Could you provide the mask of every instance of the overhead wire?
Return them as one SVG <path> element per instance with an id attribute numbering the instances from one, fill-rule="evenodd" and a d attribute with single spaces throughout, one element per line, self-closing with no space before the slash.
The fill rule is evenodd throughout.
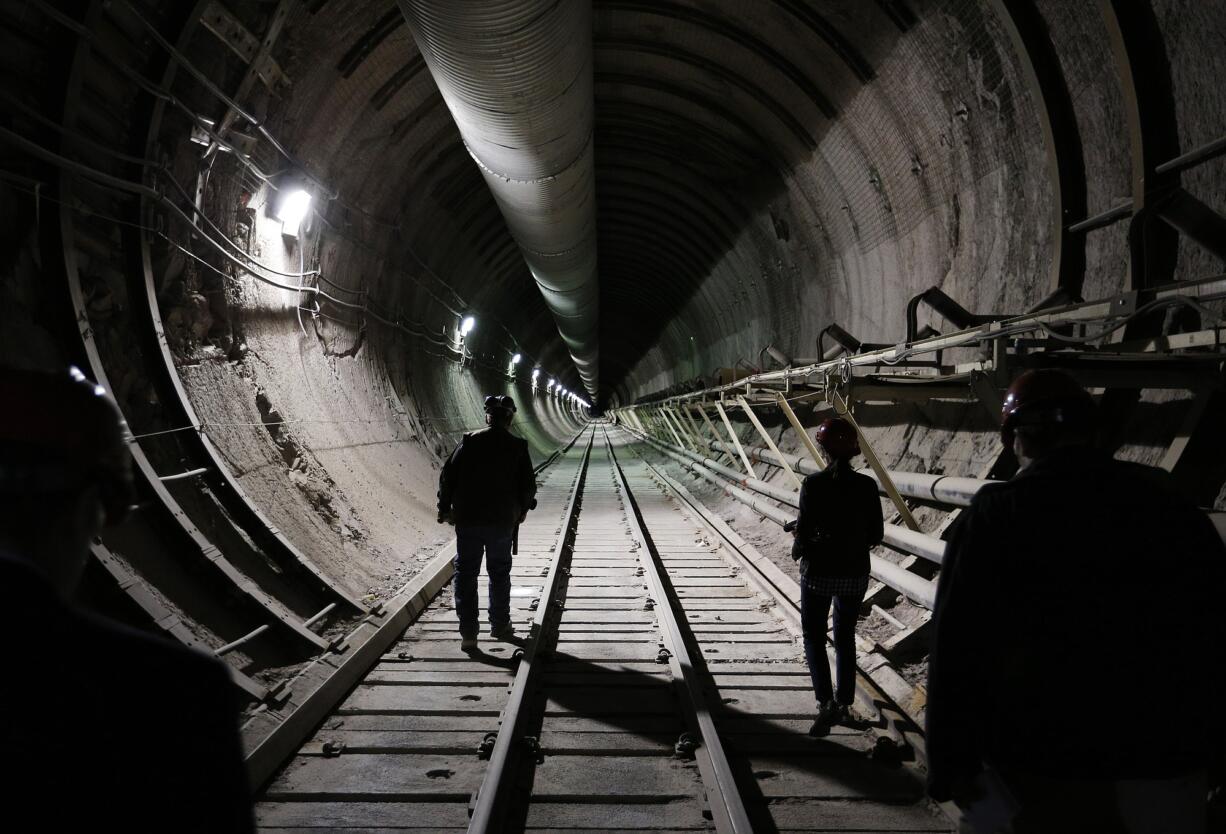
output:
<path id="1" fill-rule="evenodd" d="M 233 275 L 228 274 L 178 242 L 162 230 L 141 223 L 112 216 L 88 207 L 66 204 L 62 201 L 29 189 L 21 189 L 41 200 L 65 206 L 71 210 L 144 231 L 154 235 L 202 266 L 230 282 L 242 286 Z M 287 284 L 257 273 L 236 262 L 238 267 L 262 283 L 290 292 L 306 292 L 321 297 L 338 306 L 362 311 L 384 324 L 401 330 L 414 337 L 428 340 L 439 346 L 449 347 L 448 342 L 436 338 L 427 331 L 417 331 L 401 321 L 393 321 L 372 311 L 366 306 L 341 300 L 315 287 Z M 212 243 L 217 244 L 206 235 L 200 234 Z M 0 127 L 0 137 L 5 133 L 4 129 Z M 0 172 L 6 175 L 10 172 Z"/>

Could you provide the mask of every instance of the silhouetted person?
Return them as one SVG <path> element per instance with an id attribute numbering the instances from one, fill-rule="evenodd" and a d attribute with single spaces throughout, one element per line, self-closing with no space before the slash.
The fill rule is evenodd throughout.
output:
<path id="1" fill-rule="evenodd" d="M 254 826 L 238 731 L 238 709 L 232 684 L 222 663 L 191 650 L 86 613 L 68 602 L 86 566 L 91 541 L 104 527 L 121 522 L 133 499 L 125 425 L 112 400 L 76 370 L 54 374 L 0 368 L 0 621 L 5 638 L 5 675 L 0 691 L 0 755 L 7 764 L 0 785 L 0 828 L 16 831 L 247 832 Z"/>
<path id="2" fill-rule="evenodd" d="M 489 625 L 493 639 L 509 641 L 514 635 L 510 614 L 510 573 L 516 529 L 535 505 L 536 481 L 526 441 L 508 432 L 517 407 L 510 396 L 487 396 L 484 406 L 488 427 L 465 435 L 442 468 L 438 497 L 438 521 L 456 526 L 457 552 L 455 559 L 454 597 L 463 649 L 476 649 L 479 629 L 477 585 L 483 554 L 489 578 Z"/>
<path id="3" fill-rule="evenodd" d="M 938 589 L 928 687 L 927 736 L 930 796 L 964 806 L 972 830 L 987 831 L 1014 813 L 1013 832 L 1158 832 L 1180 834 L 1205 831 L 1207 766 L 1223 744 L 1221 669 L 1224 633 L 1220 602 L 1226 571 L 1226 550 L 1207 516 L 1173 490 L 1163 470 L 1115 460 L 1092 446 L 1096 416 L 1091 398 L 1072 378 L 1055 370 L 1025 372 L 1012 384 L 1004 404 L 1002 439 L 1016 454 L 1022 469 L 1011 481 L 982 488 L 950 534 Z"/>
<path id="4" fill-rule="evenodd" d="M 860 451 L 855 427 L 842 418 L 829 418 L 820 425 L 815 435 L 830 464 L 821 472 L 806 477 L 801 488 L 792 557 L 800 562 L 802 625 L 805 653 L 818 703 L 818 715 L 809 733 L 824 736 L 833 724 L 846 720 L 855 695 L 855 626 L 868 584 L 870 568 L 869 550 L 883 539 L 883 519 L 876 481 L 853 470 L 850 461 Z M 837 688 L 833 688 L 826 650 L 827 621 L 833 600 Z"/>

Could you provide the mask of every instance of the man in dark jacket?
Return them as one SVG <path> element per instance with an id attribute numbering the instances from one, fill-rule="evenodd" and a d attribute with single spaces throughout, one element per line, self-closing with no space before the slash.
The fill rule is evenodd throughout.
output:
<path id="1" fill-rule="evenodd" d="M 1223 741 L 1221 654 L 1225 639 L 1219 601 L 1226 575 L 1226 550 L 1207 516 L 1171 489 L 1162 470 L 1118 461 L 1092 447 L 1094 406 L 1085 390 L 1059 371 L 1033 371 L 1018 377 L 1005 400 L 1002 439 L 1017 453 L 1022 469 L 1011 481 L 982 488 L 949 537 L 938 590 L 928 687 L 927 744 L 930 795 L 999 821 L 1014 815 L 1014 832 L 1203 832 L 1205 824 L 1206 766 Z"/>
<path id="2" fill-rule="evenodd" d="M 77 372 L 56 374 L 0 369 L 0 618 L 0 628 L 8 637 L 6 679 L 0 690 L 0 755 L 10 763 L 3 784 L 2 826 L 14 831 L 245 832 L 255 830 L 239 738 L 236 693 L 224 664 L 169 641 L 93 616 L 68 602 L 88 562 L 90 542 L 105 527 L 120 522 L 132 501 L 130 462 L 122 416 L 104 392 Z"/>
<path id="3" fill-rule="evenodd" d="M 510 396 L 488 396 L 485 401 L 487 428 L 465 435 L 442 468 L 438 497 L 439 522 L 456 525 L 457 545 L 454 586 L 455 608 L 459 619 L 462 649 L 468 650 L 477 648 L 478 622 L 477 582 L 483 554 L 489 576 L 489 622 L 493 639 L 510 640 L 514 635 L 510 617 L 510 577 L 512 546 L 516 528 L 535 505 L 536 481 L 526 441 L 508 432 L 516 409 Z"/>
<path id="4" fill-rule="evenodd" d="M 868 583 L 870 568 L 870 549 L 883 539 L 883 517 L 876 481 L 851 469 L 851 459 L 860 452 L 856 430 L 847 420 L 833 418 L 823 421 L 815 436 L 830 463 L 825 469 L 804 479 L 799 498 L 799 514 L 794 531 L 793 558 L 800 561 L 802 625 L 806 658 L 818 703 L 818 714 L 809 734 L 826 735 L 833 724 L 846 719 L 855 693 L 855 626 Z M 827 622 L 832 602 L 834 606 L 834 631 L 837 689 L 833 688 L 826 651 Z"/>

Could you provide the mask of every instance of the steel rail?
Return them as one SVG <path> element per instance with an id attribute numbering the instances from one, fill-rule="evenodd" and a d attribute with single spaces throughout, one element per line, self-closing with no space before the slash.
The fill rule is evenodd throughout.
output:
<path id="1" fill-rule="evenodd" d="M 743 539 L 725 522 L 693 496 L 680 484 L 639 453 L 635 451 L 657 480 L 675 495 L 680 502 L 694 510 L 729 548 L 732 560 L 744 568 L 743 576 L 765 595 L 779 602 L 778 608 L 798 630 L 801 626 L 799 584 Z M 914 719 L 863 668 L 857 667 L 856 697 L 873 720 L 881 722 L 876 730 L 881 736 L 911 747 L 920 760 L 926 760 L 923 732 Z"/>
<path id="2" fill-rule="evenodd" d="M 678 617 L 679 601 L 662 575 L 663 562 L 650 534 L 644 527 L 640 510 L 619 463 L 606 430 L 602 430 L 616 482 L 626 500 L 626 518 L 634 537 L 649 557 L 640 561 L 644 568 L 644 579 L 655 599 L 668 602 L 655 608 L 676 682 L 679 678 L 684 697 L 679 699 L 701 742 L 695 755 L 707 794 L 717 833 L 750 834 L 753 830 L 745 805 L 716 727 L 704 690 L 705 682 L 696 671 Z"/>
<path id="3" fill-rule="evenodd" d="M 380 661 L 382 654 L 427 608 L 453 575 L 456 541 L 453 537 L 395 596 L 384 604 L 386 616 L 367 615 L 341 642 L 345 650 L 339 661 L 335 655 L 321 655 L 286 684 L 281 694 L 286 703 L 276 708 L 258 710 L 243 728 L 249 784 L 253 792 L 259 790 L 305 742 L 324 718 L 338 707 L 354 688 Z M 581 429 L 533 470 L 539 475 L 575 444 L 587 429 Z"/>
<path id="4" fill-rule="evenodd" d="M 579 500 L 585 483 L 595 433 L 594 428 L 584 428 L 590 433 L 553 550 L 554 556 L 541 592 L 539 604 L 528 633 L 523 655 L 518 665 L 501 718 L 496 740 L 473 805 L 468 831 L 472 834 L 483 834 L 500 831 L 505 821 L 504 809 L 516 775 L 516 766 L 522 753 L 522 744 L 517 732 L 530 696 L 535 690 L 542 664 L 538 659 L 538 652 L 550 628 L 556 627 L 559 615 L 556 596 L 565 573 L 563 569 L 575 529 Z"/>

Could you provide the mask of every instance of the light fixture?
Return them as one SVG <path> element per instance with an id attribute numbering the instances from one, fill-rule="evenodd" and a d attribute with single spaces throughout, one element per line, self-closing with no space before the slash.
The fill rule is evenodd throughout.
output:
<path id="1" fill-rule="evenodd" d="M 510 361 L 512 365 L 516 365 L 521 361 L 522 357 L 520 353 L 516 353 L 512 356 Z"/>
<path id="2" fill-rule="evenodd" d="M 557 381 L 551 378 L 548 382 L 547 391 L 551 391 L 554 387 Z"/>
<path id="3" fill-rule="evenodd" d="M 463 318 L 460 327 L 460 332 L 461 336 L 467 336 L 475 327 L 476 322 L 474 317 L 470 315 Z"/>
<path id="4" fill-rule="evenodd" d="M 531 375 L 531 378 L 534 383 L 538 380 L 540 372 L 540 368 L 534 368 Z"/>
<path id="5" fill-rule="evenodd" d="M 281 191 L 274 216 L 282 223 L 282 234 L 291 237 L 298 237 L 301 224 L 306 217 L 309 210 L 312 198 L 308 191 L 300 187 L 291 187 Z"/>

